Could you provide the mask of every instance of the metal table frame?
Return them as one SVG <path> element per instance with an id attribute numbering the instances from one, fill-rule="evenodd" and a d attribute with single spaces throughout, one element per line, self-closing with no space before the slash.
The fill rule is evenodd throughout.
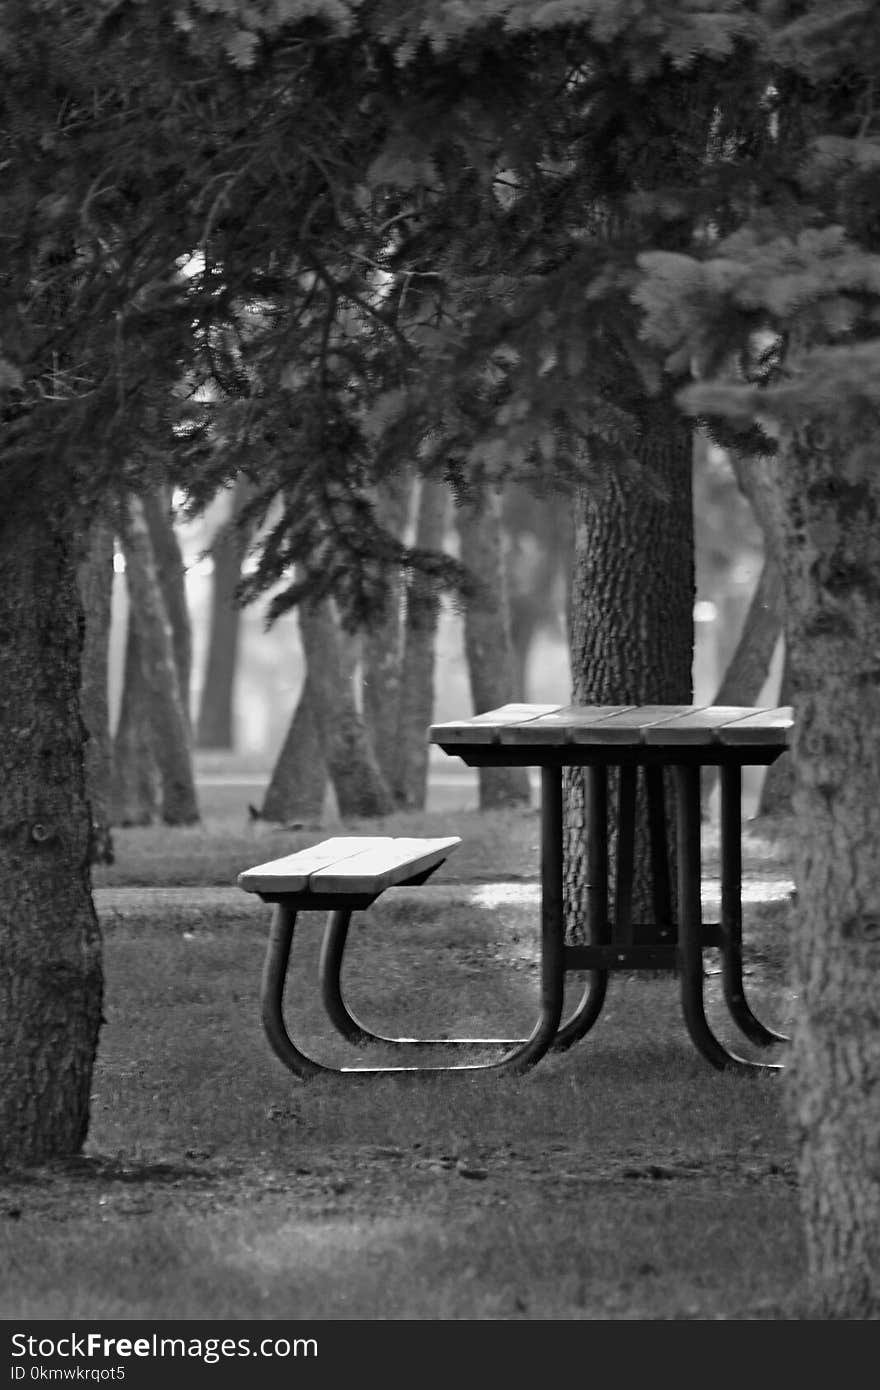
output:
<path id="1" fill-rule="evenodd" d="M 792 711 L 785 707 L 766 712 L 771 732 L 725 745 L 710 726 L 699 743 L 663 742 L 662 724 L 685 719 L 684 707 L 653 707 L 652 742 L 569 742 L 565 715 L 586 716 L 589 707 L 535 707 L 535 715 L 504 721 L 508 706 L 470 720 L 432 726 L 429 739 L 470 766 L 535 766 L 541 770 L 541 976 L 539 1046 L 530 1050 L 526 1065 L 533 1065 L 546 1049 L 563 1050 L 584 1037 L 600 1016 L 611 970 L 671 970 L 679 975 L 682 1013 L 688 1034 L 701 1055 L 715 1068 L 747 1072 L 779 1071 L 781 1063 L 749 1060 L 726 1047 L 712 1031 L 705 1012 L 703 953 L 708 947 L 720 950 L 724 1000 L 734 1024 L 755 1045 L 766 1048 L 789 1039 L 758 1019 L 746 999 L 743 980 L 742 912 L 741 787 L 743 765 L 769 765 L 786 749 Z M 583 767 L 586 784 L 588 888 L 586 910 L 589 944 L 565 944 L 563 886 L 563 768 Z M 705 923 L 702 918 L 701 767 L 717 764 L 720 775 L 721 910 L 719 923 Z M 654 922 L 632 923 L 632 877 L 635 841 L 636 783 L 640 768 L 647 790 Z M 673 914 L 664 800 L 664 776 L 668 770 L 676 788 L 677 923 Z M 609 911 L 609 815 L 608 770 L 619 768 L 615 910 L 612 921 Z M 562 1023 L 565 974 L 587 970 L 591 974 L 575 1012 Z M 550 714 L 560 733 L 556 741 L 530 736 L 528 727 Z M 486 737 L 494 713 L 499 717 L 499 731 Z M 711 710 L 692 707 L 691 713 L 705 719 Z M 740 718 L 755 717 L 760 711 L 741 709 Z"/>

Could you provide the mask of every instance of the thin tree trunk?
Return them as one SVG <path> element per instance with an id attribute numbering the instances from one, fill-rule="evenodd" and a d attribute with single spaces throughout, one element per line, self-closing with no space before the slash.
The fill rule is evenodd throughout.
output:
<path id="1" fill-rule="evenodd" d="M 200 748 L 233 749 L 235 742 L 234 698 L 241 623 L 241 610 L 235 595 L 248 545 L 248 535 L 235 523 L 251 489 L 247 480 L 239 479 L 234 490 L 228 519 L 219 526 L 211 546 L 213 562 L 211 613 L 207 653 L 197 724 L 197 743 Z"/>
<path id="2" fill-rule="evenodd" d="M 137 615 L 129 602 L 122 691 L 119 714 L 112 752 L 111 797 L 111 822 L 119 827 L 151 825 L 159 814 L 160 778 L 154 755 L 149 692 L 145 680 L 141 641 L 138 630 Z"/>
<path id="3" fill-rule="evenodd" d="M 307 673 L 287 734 L 278 756 L 258 817 L 267 821 L 318 825 L 321 821 L 327 783 L 327 772 L 315 718 L 313 688 Z"/>
<path id="4" fill-rule="evenodd" d="M 481 496 L 465 502 L 456 510 L 456 522 L 460 540 L 461 559 L 475 579 L 478 590 L 466 601 L 464 615 L 464 640 L 474 712 L 479 713 L 512 701 L 515 693 L 515 676 L 501 537 L 501 505 L 498 491 L 491 489 Z M 528 769 L 513 767 L 480 767 L 479 772 L 479 804 L 481 809 L 527 804 L 531 801 Z"/>
<path id="5" fill-rule="evenodd" d="M 795 939 L 795 1018 L 792 1064 L 783 1077 L 799 1148 L 799 1191 L 805 1226 L 810 1278 L 821 1317 L 866 1319 L 880 1315 L 880 1169 L 877 1144 L 880 1131 L 880 954 L 880 621 L 880 475 L 874 462 L 875 442 L 870 436 L 853 441 L 803 429 L 782 439 L 772 476 L 785 511 L 786 637 L 795 719 L 792 749 L 796 834 L 794 845 L 799 918 Z"/>
<path id="6" fill-rule="evenodd" d="M 185 716 L 177 675 L 171 628 L 157 574 L 149 530 L 141 501 L 132 494 L 126 505 L 123 540 L 131 607 L 135 615 L 144 677 L 149 694 L 153 752 L 161 776 L 162 818 L 168 824 L 190 824 L 199 820 L 199 814 L 193 773 L 188 720 Z"/>
<path id="7" fill-rule="evenodd" d="M 535 640 L 541 629 L 562 632 L 562 615 L 557 608 L 557 587 L 561 576 L 567 575 L 571 568 L 574 530 L 569 498 L 562 507 L 558 498 L 538 499 L 530 495 L 524 487 L 509 484 L 503 495 L 503 528 L 506 542 L 505 558 L 514 667 L 513 699 L 522 702 L 528 701 L 528 666 Z"/>
<path id="8" fill-rule="evenodd" d="M 189 725 L 192 658 L 192 632 L 186 593 L 185 567 L 181 548 L 175 531 L 170 487 L 162 486 L 155 490 L 146 492 L 142 499 L 145 518 L 148 526 L 155 564 L 167 616 L 171 628 L 173 650 L 182 707 L 186 720 Z"/>
<path id="9" fill-rule="evenodd" d="M 0 1165 L 34 1164 L 79 1151 L 87 1132 L 92 1071 L 100 1028 L 103 986 L 99 928 L 91 898 L 89 866 L 90 816 L 84 781 L 83 729 L 79 712 L 81 617 L 75 562 L 69 539 L 25 501 L 5 507 L 0 523 L 0 658 L 4 677 L 0 689 L 0 870 L 4 887 L 0 917 Z"/>
<path id="10" fill-rule="evenodd" d="M 666 395 L 644 401 L 640 421 L 642 442 L 636 452 L 637 474 L 611 473 L 603 490 L 584 490 L 578 505 L 570 625 L 570 640 L 573 698 L 576 703 L 603 705 L 655 703 L 690 704 L 692 697 L 694 570 L 691 434 L 670 397 Z M 567 926 L 574 939 L 584 934 L 582 905 L 586 899 L 587 880 L 584 779 L 579 769 L 565 773 L 566 895 Z M 640 778 L 637 795 L 635 869 L 632 899 L 634 921 L 650 921 L 653 915 L 644 788 Z M 667 838 L 674 859 L 674 830 L 670 827 Z M 610 806 L 616 807 L 616 785 L 611 786 Z M 667 797 L 668 825 L 672 808 L 671 790 Z M 611 854 L 616 855 L 616 837 L 611 834 Z M 673 863 L 671 877 L 674 895 L 675 876 Z"/>
<path id="11" fill-rule="evenodd" d="M 403 581 L 398 568 L 389 578 L 389 592 L 384 612 L 364 627 L 362 649 L 362 676 L 363 714 L 378 764 L 387 782 L 392 786 L 398 754 L 399 716 L 401 685 Z M 399 539 L 403 537 L 408 519 L 413 487 L 409 470 L 383 483 L 378 490 L 377 502 L 382 523 L 390 533 Z"/>
<path id="12" fill-rule="evenodd" d="M 757 818 L 777 816 L 789 814 L 792 810 L 793 780 L 792 756 L 787 751 L 768 768 L 763 782 L 757 812 Z M 783 664 L 778 701 L 780 705 L 792 704 L 792 691 L 790 663 L 786 646 L 783 656 Z"/>
<path id="13" fill-rule="evenodd" d="M 305 600 L 298 608 L 302 644 L 314 697 L 312 705 L 323 757 L 334 787 L 340 815 L 343 819 L 385 816 L 393 809 L 392 797 L 376 761 L 363 720 L 356 707 L 351 681 L 344 678 L 339 626 L 329 600 Z"/>
<path id="14" fill-rule="evenodd" d="M 110 733 L 108 683 L 108 657 L 113 574 L 114 530 L 111 522 L 99 516 L 94 519 L 89 531 L 86 553 L 78 567 L 78 580 L 85 621 L 80 700 L 83 720 L 88 736 L 85 747 L 85 767 L 86 785 L 91 817 L 91 863 L 112 863 L 114 859 L 110 809 L 112 770 L 112 746 Z"/>
<path id="15" fill-rule="evenodd" d="M 772 554 L 767 552 L 737 643 L 713 702 L 718 705 L 748 706 L 754 703 L 766 681 L 783 622 L 783 583 L 781 570 Z M 703 800 L 704 808 L 718 780 L 718 769 L 712 766 L 703 769 Z"/>
<path id="16" fill-rule="evenodd" d="M 426 732 L 433 715 L 435 649 L 440 600 L 437 588 L 426 576 L 414 572 L 407 587 L 401 672 L 398 738 L 392 790 L 398 805 L 410 809 L 425 809 L 428 787 L 429 750 Z M 415 541 L 417 549 L 442 551 L 448 513 L 449 494 L 445 484 L 423 477 L 420 488 Z"/>

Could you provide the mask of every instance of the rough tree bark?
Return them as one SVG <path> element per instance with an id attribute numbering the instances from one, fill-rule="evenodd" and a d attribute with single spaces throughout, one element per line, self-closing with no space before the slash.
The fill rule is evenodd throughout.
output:
<path id="1" fill-rule="evenodd" d="M 806 1233 L 809 1269 L 821 1317 L 876 1318 L 880 1310 L 880 1166 L 877 1161 L 877 1136 L 880 1131 L 880 853 L 880 738 L 880 480 L 873 437 L 841 438 L 832 431 L 806 428 L 781 436 L 779 457 L 771 466 L 773 487 L 784 509 L 785 543 L 786 635 L 795 719 L 792 755 L 797 833 L 794 844 L 799 921 L 795 937 L 795 1017 L 792 1064 L 783 1077 L 799 1146 L 799 1188 Z"/>
<path id="2" fill-rule="evenodd" d="M 199 814 L 192 763 L 189 728 L 179 687 L 172 632 L 158 578 L 149 529 L 141 500 L 132 494 L 126 502 L 122 537 L 130 599 L 130 622 L 134 616 L 141 653 L 141 665 L 149 696 L 153 754 L 161 776 L 162 818 L 167 824 L 190 824 L 199 820 Z"/>
<path id="3" fill-rule="evenodd" d="M 85 767 L 86 787 L 91 816 L 91 863 L 113 863 L 114 853 L 111 825 L 112 742 L 110 732 L 108 685 L 108 658 L 113 575 L 114 529 L 110 520 L 97 515 L 89 528 L 85 554 L 78 565 L 78 582 L 85 620 L 80 697 L 82 717 L 88 736 L 85 748 Z"/>
<path id="4" fill-rule="evenodd" d="M 474 711 L 479 713 L 512 701 L 515 697 L 515 678 L 501 536 L 501 499 L 496 489 L 487 489 L 484 493 L 462 503 L 456 510 L 456 523 L 460 540 L 461 559 L 475 579 L 479 589 L 464 604 L 464 642 Z M 479 809 L 529 804 L 530 799 L 528 769 L 512 767 L 480 767 L 479 772 Z"/>
<path id="5" fill-rule="evenodd" d="M 577 516 L 570 624 L 570 650 L 574 702 L 589 704 L 691 703 L 692 697 L 694 570 L 691 431 L 669 395 L 665 394 L 641 402 L 641 442 L 634 455 L 639 470 L 610 472 L 603 489 L 585 490 L 580 496 Z M 586 884 L 584 779 L 577 769 L 565 776 L 566 893 L 568 930 L 575 939 L 583 933 L 582 908 Z M 640 778 L 637 801 L 637 826 L 633 910 L 635 921 L 651 919 L 649 860 L 644 797 Z M 610 786 L 611 806 L 615 804 L 616 787 Z"/>
<path id="6" fill-rule="evenodd" d="M 345 680 L 339 626 L 330 600 L 304 600 L 298 607 L 301 638 L 309 677 L 314 693 L 312 707 L 324 761 L 333 784 L 340 815 L 343 819 L 384 816 L 393 811 L 393 799 L 372 750 L 364 722 L 356 707 L 351 680 Z"/>
<path id="7" fill-rule="evenodd" d="M 267 821 L 318 825 L 321 821 L 327 782 L 327 772 L 314 711 L 314 689 L 307 673 L 288 731 L 275 763 L 258 817 Z"/>
<path id="8" fill-rule="evenodd" d="M 398 804 L 408 809 L 425 809 L 428 789 L 429 751 L 426 733 L 433 715 L 435 646 L 441 599 L 436 587 L 423 575 L 414 572 L 407 586 L 401 668 L 397 755 L 393 771 L 392 792 Z M 424 477 L 421 482 L 418 504 L 415 544 L 418 549 L 442 551 L 448 514 L 449 494 L 446 485 Z"/>
<path id="9" fill-rule="evenodd" d="M 101 1019 L 103 987 L 99 928 L 91 898 L 89 866 L 90 816 L 84 783 L 84 731 L 79 712 L 82 619 L 74 557 L 67 537 L 26 501 L 4 507 L 0 520 L 0 782 L 0 873 L 4 886 L 0 909 L 0 1165 L 32 1164 L 79 1151 L 87 1131 L 92 1070 Z"/>
<path id="10" fill-rule="evenodd" d="M 250 538 L 235 522 L 250 492 L 250 485 L 246 479 L 239 479 L 233 492 L 229 516 L 217 529 L 211 547 L 213 562 L 211 611 L 204 679 L 202 686 L 197 724 L 197 743 L 200 748 L 233 749 L 235 740 L 234 713 L 234 695 L 241 624 L 241 610 L 234 597 Z"/>

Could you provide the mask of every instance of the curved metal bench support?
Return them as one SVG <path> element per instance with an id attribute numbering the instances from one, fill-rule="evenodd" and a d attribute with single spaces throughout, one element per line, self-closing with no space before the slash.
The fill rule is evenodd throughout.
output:
<path id="1" fill-rule="evenodd" d="M 545 795 L 542 801 L 543 834 L 542 871 L 540 1014 L 530 1037 L 515 1041 L 502 1056 L 483 1062 L 423 1064 L 411 1066 L 331 1067 L 308 1056 L 294 1043 L 284 1019 L 284 995 L 299 900 L 284 901 L 283 896 L 276 901 L 262 976 L 261 1001 L 262 1022 L 269 1041 L 278 1058 L 301 1079 L 309 1079 L 321 1074 L 372 1075 L 387 1073 L 427 1074 L 443 1072 L 505 1071 L 521 1073 L 535 1064 L 551 1045 L 559 1029 L 564 993 L 564 951 L 562 930 L 562 816 L 561 773 L 546 777 Z M 338 986 L 339 974 L 352 908 L 333 906 L 330 926 L 323 945 L 322 983 L 325 1005 L 329 1002 L 332 1019 L 350 1041 L 359 1041 L 366 1034 L 344 1005 Z M 447 1040 L 428 1041 L 427 1046 L 444 1047 Z"/>

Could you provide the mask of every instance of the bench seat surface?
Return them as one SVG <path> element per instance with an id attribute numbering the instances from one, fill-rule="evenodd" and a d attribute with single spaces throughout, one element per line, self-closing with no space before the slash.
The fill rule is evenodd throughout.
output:
<path id="1" fill-rule="evenodd" d="M 381 837 L 334 837 L 308 848 L 244 871 L 237 876 L 238 885 L 246 891 L 272 893 L 378 893 L 437 865 L 461 842 L 461 837 L 429 838 Z"/>

